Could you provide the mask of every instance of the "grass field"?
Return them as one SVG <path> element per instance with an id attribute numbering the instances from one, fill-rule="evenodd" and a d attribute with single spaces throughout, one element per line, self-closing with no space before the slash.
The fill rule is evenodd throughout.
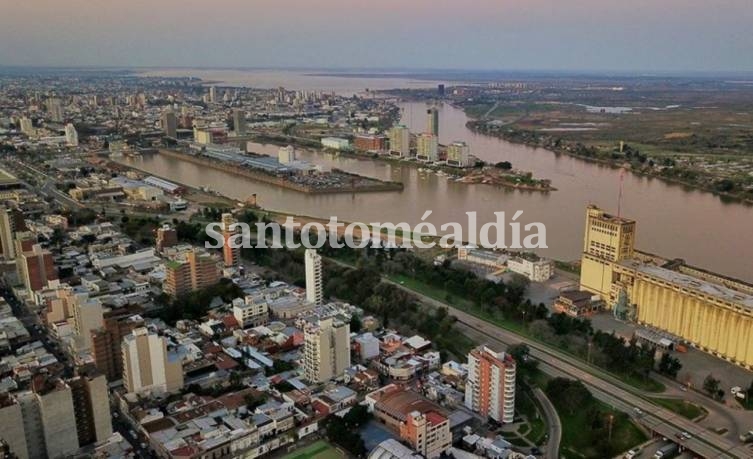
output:
<path id="1" fill-rule="evenodd" d="M 708 412 L 705 409 L 696 405 L 681 399 L 661 398 L 652 398 L 653 402 L 688 419 L 692 420 Z"/>
<path id="2" fill-rule="evenodd" d="M 320 440 L 304 448 L 295 451 L 283 457 L 283 459 L 345 459 L 346 455 L 342 453 L 332 445 L 322 440 Z"/>
<path id="3" fill-rule="evenodd" d="M 571 416 L 565 415 L 558 411 L 563 430 L 562 434 L 561 451 L 562 457 L 571 458 L 601 458 L 600 453 L 595 449 L 592 429 L 588 419 L 588 409 L 584 408 Z M 619 412 L 600 402 L 595 402 L 604 417 L 603 422 L 607 422 L 608 417 L 612 415 L 612 430 L 610 443 L 615 451 L 625 451 L 645 441 L 647 437 L 630 419 L 626 414 Z"/>

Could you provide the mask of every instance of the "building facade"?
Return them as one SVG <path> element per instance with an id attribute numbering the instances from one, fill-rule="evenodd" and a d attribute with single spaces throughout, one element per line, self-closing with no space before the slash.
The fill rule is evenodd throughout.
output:
<path id="1" fill-rule="evenodd" d="M 410 130 L 405 125 L 396 125 L 389 131 L 390 153 L 395 156 L 403 157 L 407 157 L 411 156 L 410 149 Z"/>
<path id="2" fill-rule="evenodd" d="M 142 327 L 135 330 L 124 338 L 122 346 L 123 370 L 123 378 L 124 386 L 129 393 L 142 393 L 147 392 L 159 394 L 179 391 L 183 386 L 183 377 L 182 364 L 179 356 L 168 351 L 166 339 Z"/>
<path id="3" fill-rule="evenodd" d="M 423 133 L 418 136 L 417 141 L 416 158 L 419 160 L 429 162 L 434 162 L 438 160 L 438 136 L 428 133 Z"/>
<path id="4" fill-rule="evenodd" d="M 588 206 L 586 213 L 584 244 L 581 262 L 580 288 L 600 295 L 609 307 L 615 300 L 612 292 L 613 270 L 614 263 L 634 257 L 635 221 L 617 216 L 611 215 L 594 206 Z"/>
<path id="5" fill-rule="evenodd" d="M 462 141 L 456 141 L 447 146 L 447 157 L 446 159 L 447 165 L 455 167 L 469 167 L 473 165 L 472 159 L 470 155 L 470 148 L 466 142 Z"/>
<path id="6" fill-rule="evenodd" d="M 241 247 L 238 245 L 241 233 L 241 229 L 236 226 L 232 226 L 238 222 L 231 213 L 224 213 L 221 218 L 223 242 L 223 261 L 225 267 L 236 267 L 240 265 L 241 257 Z"/>
<path id="7" fill-rule="evenodd" d="M 539 258 L 533 259 L 529 259 L 522 257 L 513 257 L 507 260 L 508 269 L 513 272 L 520 274 L 535 282 L 544 282 L 553 276 L 555 267 L 552 260 Z"/>
<path id="8" fill-rule="evenodd" d="M 468 356 L 468 379 L 466 385 L 465 406 L 475 412 L 501 423 L 512 423 L 514 418 L 516 371 L 516 364 L 512 357 L 504 353 L 498 353 L 485 346 L 481 346 L 472 350 Z"/>
<path id="9" fill-rule="evenodd" d="M 753 368 L 753 285 L 684 264 L 681 260 L 666 260 L 654 255 L 643 253 L 634 249 L 635 221 L 608 215 L 596 207 L 589 206 L 587 213 L 580 283 L 582 289 L 598 295 L 606 302 L 605 307 L 619 318 L 636 321 L 675 336 L 678 340 L 748 369 Z"/>
<path id="10" fill-rule="evenodd" d="M 309 381 L 315 383 L 325 382 L 342 375 L 350 365 L 350 324 L 330 318 L 319 320 L 315 323 L 307 323 L 304 328 L 304 378 Z"/>
<path id="11" fill-rule="evenodd" d="M 321 256 L 317 253 L 315 249 L 307 249 L 305 252 L 305 264 L 306 286 L 306 298 L 309 302 L 320 306 L 323 302 L 323 287 L 322 264 Z"/>
<path id="12" fill-rule="evenodd" d="M 166 263 L 166 276 L 163 286 L 163 290 L 168 294 L 174 296 L 179 296 L 217 284 L 221 277 L 221 273 L 216 261 L 207 253 L 193 250 L 186 253 L 184 259 L 176 260 L 172 260 Z"/>

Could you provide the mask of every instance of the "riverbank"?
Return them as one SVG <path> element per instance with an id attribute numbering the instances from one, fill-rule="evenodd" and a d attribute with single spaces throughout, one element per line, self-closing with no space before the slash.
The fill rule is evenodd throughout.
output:
<path id="1" fill-rule="evenodd" d="M 413 158 L 405 158 L 392 156 L 388 154 L 380 154 L 355 150 L 331 150 L 323 148 L 315 141 L 298 137 L 278 135 L 257 136 L 258 142 L 281 146 L 293 145 L 314 153 L 329 153 L 342 155 L 366 161 L 371 160 L 404 166 L 413 167 L 419 170 L 428 170 L 459 183 L 470 184 L 482 184 L 523 191 L 546 192 L 556 191 L 557 189 L 551 185 L 551 181 L 547 179 L 534 178 L 530 172 L 499 168 L 486 162 L 481 166 L 461 168 L 444 165 L 421 162 Z"/>
<path id="2" fill-rule="evenodd" d="M 642 167 L 637 168 L 624 158 L 609 159 L 580 153 L 582 151 L 586 151 L 589 147 L 577 142 L 573 143 L 554 138 L 531 131 L 522 131 L 513 129 L 509 126 L 496 124 L 492 126 L 485 120 L 475 119 L 467 122 L 466 127 L 473 132 L 480 134 L 502 139 L 508 142 L 525 146 L 544 149 L 558 155 L 566 155 L 587 162 L 606 166 L 616 169 L 625 169 L 636 175 L 644 177 L 655 178 L 670 184 L 681 185 L 690 189 L 697 190 L 713 194 L 727 201 L 742 203 L 748 205 L 753 205 L 753 198 L 742 195 L 725 192 L 715 189 L 713 185 L 666 175 L 661 173 L 667 169 Z"/>
<path id="3" fill-rule="evenodd" d="M 180 152 L 175 150 L 159 149 L 157 154 L 166 156 L 228 173 L 260 182 L 305 193 L 317 194 L 353 193 L 374 192 L 403 191 L 403 183 L 382 181 L 335 169 L 328 173 L 328 177 L 335 179 L 330 181 L 335 183 L 317 184 L 293 181 L 291 177 L 275 175 L 258 170 L 229 163 L 213 160 L 209 158 Z"/>

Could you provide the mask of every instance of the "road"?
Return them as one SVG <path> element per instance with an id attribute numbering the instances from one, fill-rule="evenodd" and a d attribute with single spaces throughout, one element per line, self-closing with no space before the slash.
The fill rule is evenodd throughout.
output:
<path id="1" fill-rule="evenodd" d="M 639 421 L 647 428 L 667 438 L 675 438 L 676 433 L 685 431 L 691 434 L 692 438 L 683 442 L 683 446 L 706 458 L 751 458 L 753 454 L 750 449 L 736 441 L 731 441 L 655 404 L 641 391 L 591 365 L 569 355 L 487 322 L 452 306 L 416 292 L 395 282 L 384 280 L 416 296 L 428 305 L 448 308 L 448 312 L 457 318 L 461 329 L 478 340 L 503 347 L 525 341 L 531 349 L 530 355 L 540 361 L 540 369 L 551 376 L 580 380 L 588 387 L 597 399 L 621 411 L 633 414 L 636 407 L 642 411 Z"/>
<path id="2" fill-rule="evenodd" d="M 561 422 L 554 406 L 548 398 L 540 388 L 534 388 L 533 393 L 542 409 L 548 426 L 548 437 L 544 454 L 544 459 L 559 459 L 559 448 L 561 440 L 562 430 Z"/>

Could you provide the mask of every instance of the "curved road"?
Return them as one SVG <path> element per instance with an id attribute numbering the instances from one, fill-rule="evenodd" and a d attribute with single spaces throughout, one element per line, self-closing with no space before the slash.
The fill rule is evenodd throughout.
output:
<path id="1" fill-rule="evenodd" d="M 548 427 L 548 437 L 544 454 L 544 459 L 559 459 L 559 448 L 561 440 L 562 429 L 560 420 L 555 408 L 543 391 L 539 388 L 534 388 L 533 393 L 542 408 Z"/>

